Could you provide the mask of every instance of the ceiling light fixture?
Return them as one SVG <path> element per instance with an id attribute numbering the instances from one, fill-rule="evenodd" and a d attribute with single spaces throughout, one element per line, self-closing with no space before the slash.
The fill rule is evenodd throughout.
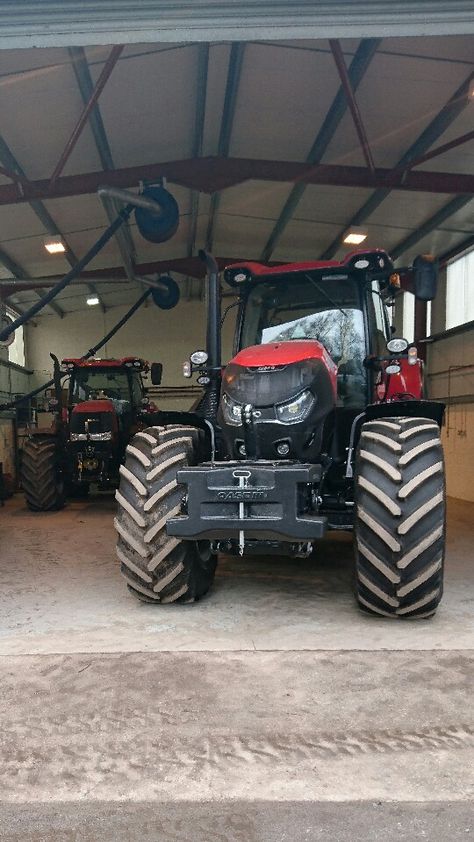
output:
<path id="1" fill-rule="evenodd" d="M 359 245 L 366 240 L 369 232 L 358 229 L 351 229 L 346 232 L 343 238 L 343 243 L 350 245 Z"/>
<path id="2" fill-rule="evenodd" d="M 49 254 L 54 254 L 65 253 L 66 249 L 61 237 L 50 237 L 44 240 L 44 246 Z"/>
<path id="3" fill-rule="evenodd" d="M 100 303 L 99 298 L 98 296 L 91 296 L 86 299 L 87 304 L 91 306 L 97 305 Z"/>

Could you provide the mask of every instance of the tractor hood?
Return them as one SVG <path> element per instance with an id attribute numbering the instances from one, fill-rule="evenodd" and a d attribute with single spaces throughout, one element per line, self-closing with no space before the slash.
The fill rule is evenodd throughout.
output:
<path id="1" fill-rule="evenodd" d="M 94 415 L 105 412 L 111 413 L 115 413 L 116 411 L 111 400 L 107 399 L 96 399 L 92 400 L 84 401 L 74 406 L 72 413 L 85 413 L 89 414 L 93 413 Z"/>
<path id="2" fill-rule="evenodd" d="M 322 344 L 315 340 L 294 340 L 292 341 L 263 344 L 249 347 L 239 352 L 227 366 L 223 378 L 223 391 L 232 399 L 241 405 L 249 403 L 255 406 L 270 406 L 287 399 L 312 386 L 320 375 L 330 380 L 335 398 L 337 385 L 337 367 Z"/>

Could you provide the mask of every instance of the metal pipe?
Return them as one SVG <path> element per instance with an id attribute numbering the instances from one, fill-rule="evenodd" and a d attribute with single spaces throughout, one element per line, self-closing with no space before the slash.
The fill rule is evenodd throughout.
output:
<path id="1" fill-rule="evenodd" d="M 158 289 L 164 292 L 168 292 L 169 290 L 168 286 L 158 278 L 153 280 L 140 275 L 133 273 L 133 280 L 135 280 L 142 284 L 146 285 L 150 288 L 149 292 L 153 288 Z"/>
<path id="2" fill-rule="evenodd" d="M 220 368 L 221 364 L 221 344 L 220 325 L 221 321 L 220 306 L 220 299 L 219 270 L 218 265 L 214 257 L 202 249 L 199 253 L 199 257 L 205 262 L 208 274 L 207 295 L 207 351 L 209 358 L 209 365 L 213 368 Z"/>
<path id="3" fill-rule="evenodd" d="M 339 41 L 335 39 L 330 39 L 329 43 L 346 96 L 348 105 L 352 115 L 353 120 L 362 150 L 367 165 L 372 175 L 376 171 L 369 143 L 360 111 L 355 96 Z"/>
<path id="4" fill-rule="evenodd" d="M 79 275 L 82 270 L 99 252 L 103 247 L 130 215 L 133 209 L 131 204 L 121 210 L 117 218 L 101 236 L 78 263 L 66 275 L 62 280 L 58 283 L 44 296 L 36 303 L 15 320 L 10 326 L 0 331 L 0 343 L 6 339 L 20 326 L 26 323 L 30 318 L 38 313 L 58 295 L 73 279 Z"/>
<path id="5" fill-rule="evenodd" d="M 200 259 L 206 264 L 208 279 L 206 290 L 207 298 L 207 331 L 206 348 L 208 355 L 208 364 L 210 371 L 211 383 L 207 390 L 204 404 L 206 413 L 214 418 L 217 412 L 220 390 L 221 364 L 221 295 L 219 279 L 219 267 L 214 257 L 208 252 L 201 250 L 199 254 Z"/>
<path id="6" fill-rule="evenodd" d="M 147 299 L 151 293 L 151 289 L 147 289 L 135 303 L 101 340 L 94 346 L 87 351 L 80 359 L 86 360 L 95 355 L 118 331 L 131 317 Z M 15 407 L 34 397 L 42 392 L 46 389 L 55 384 L 55 378 L 52 379 L 23 396 L 8 404 L 0 405 L 0 411 L 4 411 Z"/>
<path id="7" fill-rule="evenodd" d="M 79 119 L 66 145 L 51 177 L 48 188 L 52 188 L 63 170 L 88 120 L 89 116 L 105 86 L 124 48 L 124 45 L 115 45 L 112 49 L 91 95 L 81 114 Z"/>
<path id="8" fill-rule="evenodd" d="M 150 288 L 145 291 L 135 303 L 119 321 L 114 326 L 102 340 L 90 349 L 87 352 L 81 359 L 87 359 L 95 355 L 96 352 L 101 349 L 130 318 L 139 308 L 144 303 L 151 293 L 152 290 Z"/>
<path id="9" fill-rule="evenodd" d="M 124 226 L 116 231 L 115 237 L 121 256 L 124 269 L 128 279 L 132 282 L 134 279 L 134 267 L 132 257 L 128 249 L 128 246 L 123 236 Z M 110 224 L 114 220 L 119 209 L 116 203 L 116 200 L 112 199 L 103 192 L 99 194 Z"/>
<path id="10" fill-rule="evenodd" d="M 161 206 L 155 201 L 140 194 L 136 194 L 126 190 L 119 188 L 102 185 L 98 187 L 97 192 L 102 201 L 106 198 L 115 199 L 125 204 L 129 203 L 147 210 L 158 216 L 163 216 L 163 212 Z"/>

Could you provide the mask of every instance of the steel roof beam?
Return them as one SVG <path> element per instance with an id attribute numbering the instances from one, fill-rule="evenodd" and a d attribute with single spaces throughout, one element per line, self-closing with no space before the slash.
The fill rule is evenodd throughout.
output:
<path id="1" fill-rule="evenodd" d="M 473 248 L 474 248 L 474 234 L 470 235 L 455 246 L 443 253 L 439 256 L 440 264 L 443 265 L 449 261 L 461 255 L 465 252 Z"/>
<path id="2" fill-rule="evenodd" d="M 401 168 L 405 172 L 443 154 L 468 142 L 474 140 L 474 130 L 462 135 L 446 143 L 439 146 L 427 153 L 413 160 L 405 167 Z"/>
<path id="3" fill-rule="evenodd" d="M 390 252 L 393 259 L 396 259 L 413 247 L 422 239 L 440 226 L 450 217 L 466 206 L 472 199 L 472 197 L 458 196 L 445 205 L 409 235 L 397 244 Z"/>
<path id="4" fill-rule="evenodd" d="M 231 45 L 225 94 L 218 146 L 218 157 L 227 158 L 229 154 L 230 142 L 232 132 L 245 49 L 245 44 L 241 42 L 236 42 Z M 206 237 L 206 251 L 212 251 L 213 246 L 215 222 L 220 202 L 220 193 L 216 191 L 212 195 Z"/>
<path id="5" fill-rule="evenodd" d="M 206 274 L 206 266 L 198 256 L 190 257 L 182 257 L 150 262 L 137 265 L 136 269 L 137 275 L 143 276 L 174 271 L 183 275 L 189 275 L 197 279 L 203 279 Z M 115 284 L 129 283 L 122 265 L 103 269 L 86 270 L 71 282 L 71 286 L 76 285 L 86 284 L 89 279 L 93 279 L 100 283 Z M 0 279 L 0 289 L 6 289 L 11 294 L 22 291 L 28 291 L 38 285 L 53 286 L 60 280 L 60 276 L 47 276 L 47 277 L 32 279 L 28 278 L 12 279 Z M 220 270 L 233 263 L 245 262 L 247 258 L 243 257 L 216 257 Z"/>
<path id="6" fill-rule="evenodd" d="M 77 257 L 68 243 L 44 204 L 39 199 L 34 199 L 29 202 L 30 206 L 37 217 L 40 220 L 47 232 L 53 236 L 59 236 L 64 241 L 66 248 L 64 256 L 70 266 L 74 266 L 77 261 Z M 22 179 L 24 184 L 30 184 L 22 167 L 10 149 L 4 138 L 0 136 L 0 159 L 12 172 L 17 172 Z M 52 301 L 48 306 L 62 318 L 65 312 L 56 301 Z M 90 283 L 89 288 L 92 293 L 97 294 L 97 289 Z M 22 269 L 22 275 L 26 274 Z"/>
<path id="7" fill-rule="evenodd" d="M 13 171 L 17 170 L 20 177 L 24 180 L 24 174 L 3 138 L 0 136 L 0 159 L 9 170 Z M 28 273 L 18 264 L 4 251 L 0 249 L 0 263 L 16 278 L 27 277 Z M 64 310 L 55 302 L 51 302 L 49 306 L 61 319 L 64 315 Z M 38 298 L 42 298 L 42 290 L 34 290 Z"/>
<path id="8" fill-rule="evenodd" d="M 474 193 L 474 174 L 454 173 L 424 170 L 406 171 L 402 168 L 390 169 L 377 167 L 373 176 L 365 167 L 323 164 L 309 165 L 303 162 L 244 158 L 225 158 L 209 156 L 137 166 L 111 171 L 106 174 L 107 182 L 110 186 L 124 188 L 136 186 L 140 181 L 166 178 L 169 182 L 207 193 L 214 193 L 251 180 L 295 183 L 301 190 L 308 184 L 369 188 L 376 188 L 388 192 L 392 189 L 436 193 Z M 19 204 L 85 194 L 95 194 L 104 181 L 104 171 L 100 171 L 60 177 L 52 195 L 47 194 L 47 180 L 33 181 L 19 193 L 14 185 L 6 184 L 0 185 L 0 205 Z"/>
<path id="9" fill-rule="evenodd" d="M 64 168 L 84 128 L 88 121 L 90 113 L 96 104 L 123 50 L 123 45 L 115 45 L 112 49 L 97 81 L 87 101 L 67 143 L 54 170 L 50 180 L 50 188 L 51 190 Z"/>
<path id="10" fill-rule="evenodd" d="M 314 165 L 320 163 L 347 110 L 347 102 L 342 85 L 341 85 L 329 109 L 305 162 Z M 276 222 L 261 256 L 262 261 L 268 261 L 293 215 L 306 189 L 306 185 L 301 183 L 294 186 Z M 360 44 L 351 62 L 348 72 L 348 76 L 353 90 L 357 90 L 371 62 L 382 39 L 365 39 Z"/>
<path id="11" fill-rule="evenodd" d="M 104 171 L 114 170 L 115 166 L 98 102 L 96 100 L 89 112 L 88 118 L 93 135 L 97 151 Z M 73 47 L 68 50 L 73 69 L 84 106 L 86 109 L 94 93 L 94 86 L 85 52 L 82 47 Z M 122 259 L 123 264 L 129 278 L 133 280 L 135 253 L 134 246 L 127 221 L 116 233 L 116 239 Z M 111 224 L 119 212 L 119 205 L 113 200 L 104 204 L 104 209 Z"/>
<path id="12" fill-rule="evenodd" d="M 474 75 L 473 71 L 457 90 L 405 153 L 394 168 L 394 172 L 407 169 L 412 160 L 417 159 L 430 149 L 432 145 L 454 121 L 469 103 L 469 93 Z M 348 227 L 360 225 L 377 209 L 390 193 L 390 188 L 380 188 L 374 192 L 370 198 L 364 203 L 343 228 L 339 234 L 321 255 L 321 259 L 331 259 L 335 254 L 340 246 L 341 236 Z"/>
<path id="13" fill-rule="evenodd" d="M 330 39 L 329 43 L 344 91 L 349 109 L 350 110 L 363 155 L 365 159 L 367 166 L 372 175 L 375 171 L 375 167 L 370 146 L 365 128 L 359 108 L 355 96 L 355 92 L 351 82 L 345 61 L 343 52 L 339 41 L 334 39 Z"/>

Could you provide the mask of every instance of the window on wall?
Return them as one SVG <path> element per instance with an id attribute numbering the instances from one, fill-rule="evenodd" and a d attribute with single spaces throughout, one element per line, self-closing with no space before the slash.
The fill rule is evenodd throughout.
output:
<path id="1" fill-rule="evenodd" d="M 8 360 L 11 362 L 24 367 L 25 363 L 24 334 L 23 326 L 20 326 L 15 332 L 15 337 L 13 343 L 8 346 Z M 12 319 L 16 318 L 16 314 L 7 309 L 7 313 Z"/>
<path id="2" fill-rule="evenodd" d="M 410 343 L 414 341 L 415 313 L 415 296 L 411 293 L 405 292 L 403 295 L 403 337 Z"/>
<path id="3" fill-rule="evenodd" d="M 446 330 L 474 320 L 474 249 L 447 265 L 446 326 Z"/>

